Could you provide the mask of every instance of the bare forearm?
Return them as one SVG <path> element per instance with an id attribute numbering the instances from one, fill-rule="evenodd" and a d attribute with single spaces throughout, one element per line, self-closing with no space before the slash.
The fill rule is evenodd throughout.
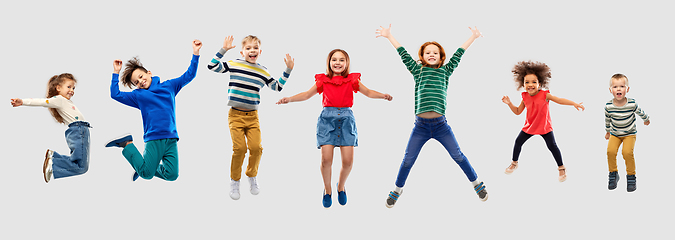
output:
<path id="1" fill-rule="evenodd" d="M 475 41 L 476 37 L 472 35 L 469 39 L 462 44 L 461 47 L 462 48 L 465 50 L 466 50 L 471 46 L 474 41 Z"/>
<path id="2" fill-rule="evenodd" d="M 298 102 L 305 101 L 311 98 L 315 93 L 314 94 L 309 91 L 305 92 L 302 92 L 290 97 L 289 100 L 289 102 Z"/>

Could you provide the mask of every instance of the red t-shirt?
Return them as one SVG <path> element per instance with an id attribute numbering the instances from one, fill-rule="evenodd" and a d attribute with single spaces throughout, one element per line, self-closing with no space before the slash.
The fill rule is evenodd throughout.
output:
<path id="1" fill-rule="evenodd" d="M 526 133 L 533 135 L 542 135 L 552 131 L 552 127 L 550 115 L 549 110 L 549 104 L 546 99 L 546 95 L 551 91 L 545 90 L 541 90 L 535 95 L 531 97 L 529 93 L 525 92 L 522 93 L 522 97 L 525 107 L 527 111 L 526 120 L 525 124 L 522 130 Z"/>
<path id="2" fill-rule="evenodd" d="M 323 93 L 323 107 L 352 107 L 353 103 L 353 93 L 358 92 L 361 73 L 350 73 L 347 77 L 335 76 L 329 79 L 326 74 L 316 74 L 315 78 L 318 94 Z"/>

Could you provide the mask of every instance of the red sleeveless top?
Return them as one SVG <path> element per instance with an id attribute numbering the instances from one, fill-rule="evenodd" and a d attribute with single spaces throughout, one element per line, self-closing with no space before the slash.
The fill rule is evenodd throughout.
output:
<path id="1" fill-rule="evenodd" d="M 529 93 L 525 92 L 522 93 L 522 97 L 525 107 L 527 111 L 525 124 L 522 130 L 526 133 L 533 135 L 542 135 L 552 131 L 552 127 L 550 115 L 549 110 L 549 103 L 546 99 L 546 95 L 551 91 L 545 90 L 541 90 L 535 95 L 530 97 Z"/>

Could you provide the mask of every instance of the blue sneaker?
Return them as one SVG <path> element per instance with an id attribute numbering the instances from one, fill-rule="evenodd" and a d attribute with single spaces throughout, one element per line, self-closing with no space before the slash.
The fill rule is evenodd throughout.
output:
<path id="1" fill-rule="evenodd" d="M 126 134 L 122 136 L 114 139 L 108 142 L 105 146 L 106 147 L 118 147 L 123 148 L 126 146 L 126 142 L 131 141 L 133 141 L 132 135 L 128 134 Z"/>
<path id="2" fill-rule="evenodd" d="M 322 200 L 324 208 L 330 208 L 332 204 L 332 199 L 330 194 L 325 194 L 325 189 L 324 191 L 323 200 Z"/>
<path id="3" fill-rule="evenodd" d="M 135 171 L 132 177 L 132 181 L 136 181 L 139 177 L 139 174 L 136 172 Z"/>
<path id="4" fill-rule="evenodd" d="M 620 178 L 617 171 L 613 172 L 610 172 L 609 175 L 608 188 L 609 190 L 613 190 L 617 188 L 617 184 Z"/>
<path id="5" fill-rule="evenodd" d="M 634 175 L 627 175 L 627 190 L 628 192 L 632 192 L 636 190 L 637 189 L 636 182 L 636 176 Z"/>
<path id="6" fill-rule="evenodd" d="M 338 191 L 338 200 L 339 204 L 343 206 L 346 205 L 347 201 L 346 188 L 345 191 Z"/>

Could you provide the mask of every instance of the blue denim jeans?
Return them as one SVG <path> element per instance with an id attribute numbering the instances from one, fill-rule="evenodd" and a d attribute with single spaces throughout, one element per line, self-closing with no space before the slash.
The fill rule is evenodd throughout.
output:
<path id="1" fill-rule="evenodd" d="M 432 138 L 440 142 L 446 149 L 454 161 L 458 164 L 465 174 L 470 182 L 477 180 L 477 175 L 466 157 L 461 151 L 450 126 L 447 123 L 445 116 L 431 119 L 416 117 L 415 125 L 411 134 L 406 148 L 405 155 L 400 167 L 396 182 L 396 187 L 403 187 L 412 167 L 417 159 L 420 151 L 426 142 Z"/>
<path id="2" fill-rule="evenodd" d="M 60 178 L 78 175 L 88 172 L 90 154 L 89 150 L 90 146 L 90 133 L 89 128 L 91 127 L 88 122 L 78 121 L 68 125 L 68 128 L 65 133 L 66 141 L 70 150 L 70 156 L 60 154 L 54 151 L 53 156 L 53 162 L 52 166 L 53 172 L 53 176 L 55 179 Z"/>

